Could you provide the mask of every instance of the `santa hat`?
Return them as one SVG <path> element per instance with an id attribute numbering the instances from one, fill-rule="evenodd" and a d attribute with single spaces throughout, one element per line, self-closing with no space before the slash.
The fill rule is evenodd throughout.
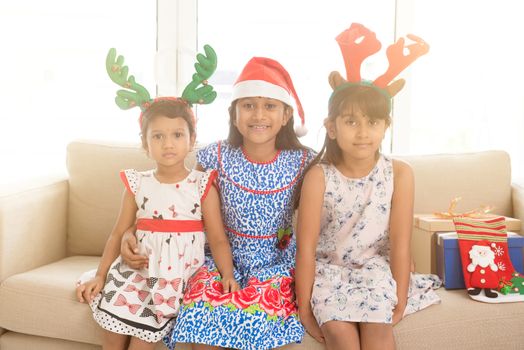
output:
<path id="1" fill-rule="evenodd" d="M 291 78 L 285 68 L 278 62 L 272 59 L 263 57 L 253 57 L 246 65 L 233 86 L 232 101 L 246 97 L 264 97 L 276 99 L 290 105 L 293 97 L 296 105 L 298 114 L 301 120 L 301 125 L 294 130 L 298 137 L 303 136 L 307 133 L 303 109 L 292 82 Z"/>
<path id="2" fill-rule="evenodd" d="M 486 240 L 481 240 L 476 242 L 475 243 L 474 241 L 473 246 L 488 247 L 491 249 L 492 245 L 491 243 Z"/>

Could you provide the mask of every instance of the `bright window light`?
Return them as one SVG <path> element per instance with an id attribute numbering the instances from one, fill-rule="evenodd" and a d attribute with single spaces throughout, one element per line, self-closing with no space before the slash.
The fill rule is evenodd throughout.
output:
<path id="1" fill-rule="evenodd" d="M 2 105 L 0 154 L 3 170 L 1 177 L 2 182 L 56 172 L 63 172 L 65 165 L 65 151 L 68 141 L 79 138 L 90 139 L 138 141 L 138 110 L 124 112 L 115 105 L 114 99 L 118 86 L 110 81 L 105 71 L 105 59 L 109 48 L 115 47 L 125 58 L 137 80 L 151 91 L 155 92 L 154 69 L 154 58 L 156 47 L 156 7 L 148 2 L 137 0 L 92 1 L 86 2 L 59 0 L 0 1 L 0 31 L 2 35 L 2 56 L 0 68 Z"/>

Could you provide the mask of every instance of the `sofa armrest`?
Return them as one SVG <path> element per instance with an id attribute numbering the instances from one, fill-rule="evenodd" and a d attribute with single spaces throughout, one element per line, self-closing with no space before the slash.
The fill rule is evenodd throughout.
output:
<path id="1" fill-rule="evenodd" d="M 29 183 L 23 183 L 0 187 L 0 282 L 12 275 L 30 270 L 60 259 L 66 256 L 66 237 L 68 190 L 68 181 L 62 177 L 33 180 Z"/>
<path id="2" fill-rule="evenodd" d="M 512 183 L 512 197 L 513 213 L 513 217 L 521 220 L 521 234 L 524 235 L 524 186 L 516 183 Z"/>

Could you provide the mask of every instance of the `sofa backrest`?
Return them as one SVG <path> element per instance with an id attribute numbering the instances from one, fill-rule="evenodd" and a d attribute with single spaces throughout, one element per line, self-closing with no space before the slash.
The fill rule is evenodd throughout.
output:
<path id="1" fill-rule="evenodd" d="M 458 202 L 455 212 L 464 212 L 478 208 L 483 205 L 494 206 L 493 213 L 512 217 L 511 184 L 511 171 L 509 154 L 503 151 L 484 151 L 473 153 L 447 154 L 409 156 L 399 156 L 394 158 L 402 159 L 411 165 L 415 174 L 415 213 L 426 214 L 448 211 L 451 200 L 457 197 L 463 198 Z"/>
<path id="2" fill-rule="evenodd" d="M 67 150 L 67 167 L 69 175 L 68 239 L 67 250 L 69 255 L 101 255 L 107 238 L 116 222 L 124 187 L 119 175 L 120 170 L 132 168 L 139 170 L 145 170 L 154 168 L 154 162 L 150 160 L 139 144 L 105 143 L 86 141 L 76 141 L 69 144 Z M 195 160 L 195 154 L 193 150 L 187 158 L 186 166 L 193 169 Z"/>
<path id="3" fill-rule="evenodd" d="M 67 165 L 69 176 L 68 254 L 73 255 L 101 255 L 107 238 L 116 220 L 124 187 L 119 176 L 119 170 L 130 168 L 144 170 L 154 168 L 154 163 L 146 157 L 145 151 L 138 144 L 104 143 L 88 141 L 76 141 L 69 145 L 67 151 Z M 483 204 L 496 206 L 495 213 L 512 216 L 511 199 L 510 161 L 507 153 L 500 151 L 488 151 L 475 153 L 440 155 L 429 155 L 396 157 L 410 163 L 415 173 L 415 213 L 428 213 L 447 210 L 451 199 L 458 196 L 463 198 L 457 207 L 457 212 L 476 208 Z M 194 150 L 188 158 L 187 167 L 193 168 L 195 160 Z"/>

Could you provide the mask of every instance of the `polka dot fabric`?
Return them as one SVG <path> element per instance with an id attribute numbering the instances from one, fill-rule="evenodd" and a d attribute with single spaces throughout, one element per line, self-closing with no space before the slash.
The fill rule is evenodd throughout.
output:
<path id="1" fill-rule="evenodd" d="M 120 176 L 126 187 L 126 188 L 131 194 L 136 195 L 136 194 L 138 190 L 139 182 L 139 174 L 137 170 L 133 169 L 126 169 L 128 170 L 123 170 L 120 172 Z"/>

